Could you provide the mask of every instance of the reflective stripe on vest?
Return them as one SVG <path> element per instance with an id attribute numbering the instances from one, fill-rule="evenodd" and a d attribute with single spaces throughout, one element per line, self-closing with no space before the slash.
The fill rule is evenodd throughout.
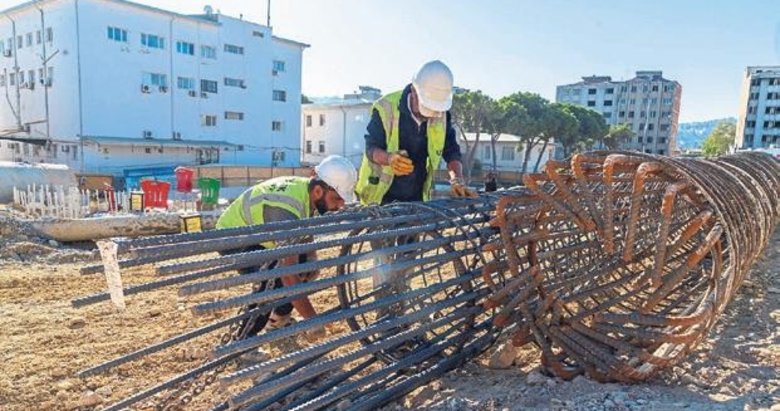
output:
<path id="1" fill-rule="evenodd" d="M 305 206 L 299 201 L 289 196 L 271 193 L 262 193 L 256 196 L 252 197 L 252 190 L 247 190 L 242 196 L 243 218 L 248 225 L 252 225 L 256 223 L 253 220 L 251 209 L 253 206 L 265 201 L 285 204 L 295 209 L 300 217 L 305 216 Z"/>

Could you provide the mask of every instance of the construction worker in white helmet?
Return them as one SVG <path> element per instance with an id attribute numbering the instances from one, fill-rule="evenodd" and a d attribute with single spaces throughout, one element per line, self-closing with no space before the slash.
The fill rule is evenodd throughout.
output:
<path id="1" fill-rule="evenodd" d="M 449 111 L 452 105 L 453 87 L 453 76 L 449 68 L 441 61 L 435 60 L 424 64 L 412 78 L 412 82 L 403 89 L 384 96 L 373 104 L 371 117 L 365 137 L 366 147 L 359 173 L 356 191 L 362 204 L 386 204 L 397 201 L 430 201 L 435 171 L 439 168 L 442 159 L 446 162 L 450 180 L 450 194 L 455 197 L 477 197 L 475 193 L 465 185 L 462 172 L 461 154 Z M 379 297 L 404 292 L 408 287 L 407 270 L 396 271 L 378 270 L 371 276 Z M 374 241 L 370 244 L 375 249 L 416 242 L 415 236 L 400 236 L 391 240 Z M 383 318 L 396 308 L 403 312 L 403 307 L 390 308 L 377 309 L 377 318 Z M 382 266 L 389 263 L 388 257 L 376 259 L 375 265 Z"/>
<path id="2" fill-rule="evenodd" d="M 340 209 L 347 203 L 355 202 L 354 190 L 357 178 L 357 172 L 351 162 L 344 157 L 332 155 L 325 158 L 315 168 L 315 175 L 311 177 L 278 177 L 264 181 L 248 189 L 234 201 L 230 205 L 219 218 L 216 225 L 217 229 L 238 227 L 311 217 Z M 260 313 L 242 322 L 239 333 L 239 338 L 247 338 L 256 335 L 268 325 L 270 330 L 290 324 L 293 307 L 305 319 L 315 316 L 316 312 L 308 298 L 303 297 L 294 301 L 275 308 L 271 313 Z M 293 285 L 316 278 L 317 272 L 297 275 L 289 275 L 278 278 L 269 285 L 267 280 L 255 285 L 253 292 L 258 293 L 270 289 Z M 272 262 L 263 266 L 267 268 L 290 265 L 316 260 L 316 251 Z M 221 252 L 229 254 L 267 249 L 275 247 L 274 242 L 266 242 L 254 246 Z M 306 337 L 313 341 L 325 336 L 325 328 L 319 328 L 307 333 Z M 264 267 L 251 267 L 238 270 L 240 274 L 252 273 Z M 257 306 L 253 304 L 246 308 L 251 309 Z"/>
<path id="3" fill-rule="evenodd" d="M 385 204 L 395 201 L 427 201 L 431 197 L 434 175 L 442 159 L 446 162 L 450 179 L 451 195 L 457 197 L 475 197 L 475 193 L 466 186 L 463 179 L 460 147 L 457 142 L 449 111 L 452 105 L 453 85 L 453 76 L 449 68 L 441 61 L 435 60 L 424 64 L 414 76 L 411 83 L 402 90 L 384 96 L 374 103 L 371 118 L 365 138 L 366 148 L 361 166 L 356 190 L 363 204 Z"/>

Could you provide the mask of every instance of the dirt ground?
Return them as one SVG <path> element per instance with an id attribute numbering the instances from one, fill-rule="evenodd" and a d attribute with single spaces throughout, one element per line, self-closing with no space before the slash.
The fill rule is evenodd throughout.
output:
<path id="1" fill-rule="evenodd" d="M 107 302 L 75 310 L 69 304 L 70 299 L 106 289 L 103 275 L 81 276 L 77 269 L 96 258 L 91 250 L 67 248 L 33 239 L 0 237 L 0 360 L 3 364 L 0 376 L 0 410 L 47 410 L 98 409 L 142 388 L 200 364 L 214 343 L 214 334 L 199 338 L 179 348 L 152 355 L 144 360 L 121 366 L 104 375 L 82 379 L 75 377 L 77 371 L 215 320 L 216 316 L 196 317 L 180 313 L 193 305 L 214 298 L 214 293 L 184 300 L 169 289 L 135 296 L 125 312 L 118 312 Z M 536 354 L 529 350 L 520 352 L 512 369 L 492 370 L 485 366 L 489 355 L 417 390 L 386 409 L 475 410 L 566 409 L 731 410 L 780 409 L 780 301 L 780 233 L 778 229 L 769 246 L 710 337 L 686 362 L 649 383 L 638 385 L 600 384 L 582 377 L 566 382 L 541 375 L 537 370 Z M 138 268 L 122 275 L 129 283 L 153 280 L 153 274 Z M 200 411 L 212 404 L 213 390 L 207 390 L 187 408 Z M 296 341 L 285 341 L 273 349 L 283 350 Z M 315 304 L 332 305 L 333 301 L 318 300 Z"/>

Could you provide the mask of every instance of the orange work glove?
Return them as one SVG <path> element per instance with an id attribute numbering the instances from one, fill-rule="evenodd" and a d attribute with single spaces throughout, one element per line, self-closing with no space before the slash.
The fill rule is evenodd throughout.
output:
<path id="1" fill-rule="evenodd" d="M 396 152 L 390 153 L 388 158 L 389 164 L 392 168 L 394 175 L 399 176 L 403 176 L 411 174 L 413 172 L 414 168 L 412 161 L 408 156 L 408 154 L 405 150 L 401 150 Z"/>
<path id="2" fill-rule="evenodd" d="M 451 189 L 450 192 L 451 192 L 451 196 L 456 197 L 467 197 L 474 198 L 478 196 L 475 192 L 471 190 L 463 183 L 462 179 L 458 178 L 454 178 L 450 180 Z"/>

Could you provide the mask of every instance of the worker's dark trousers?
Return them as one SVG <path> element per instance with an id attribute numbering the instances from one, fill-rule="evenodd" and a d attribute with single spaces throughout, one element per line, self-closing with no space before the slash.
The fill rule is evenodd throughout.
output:
<path id="1" fill-rule="evenodd" d="M 261 312 L 241 321 L 237 339 L 243 339 L 255 336 L 261 332 L 267 324 L 269 316 L 269 310 L 262 310 Z M 254 285 L 252 294 L 262 292 L 268 289 L 274 289 L 283 287 L 281 279 L 277 277 L 269 287 L 268 280 Z M 220 252 L 221 255 L 227 255 L 262 250 L 265 248 L 259 245 L 244 248 L 227 250 Z M 273 312 L 279 316 L 289 315 L 293 309 L 292 303 L 286 303 L 277 307 L 273 308 Z M 244 268 L 237 270 L 241 275 L 256 272 L 264 268 L 262 266 Z M 277 261 L 274 261 L 267 265 L 266 269 L 271 269 L 277 266 Z M 302 254 L 298 259 L 302 263 L 307 261 L 306 255 Z M 258 304 L 249 304 L 245 310 L 250 310 L 256 308 Z"/>

